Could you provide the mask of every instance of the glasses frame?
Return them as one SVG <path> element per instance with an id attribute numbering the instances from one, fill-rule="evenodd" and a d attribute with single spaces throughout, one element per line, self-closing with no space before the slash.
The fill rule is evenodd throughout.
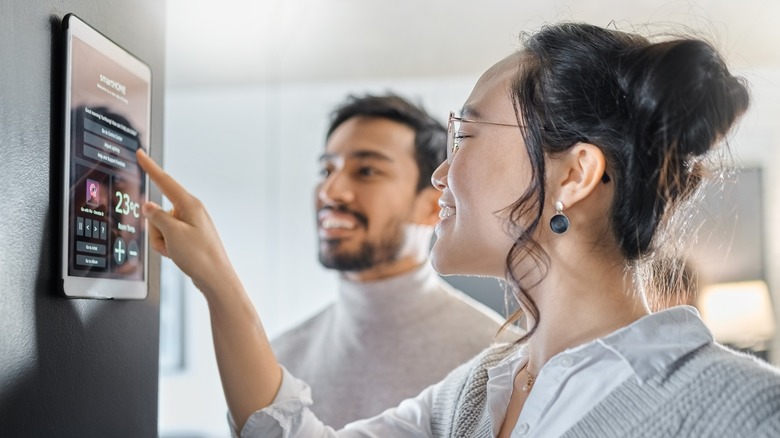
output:
<path id="1" fill-rule="evenodd" d="M 460 148 L 459 142 L 460 138 L 457 137 L 457 131 L 459 131 L 459 123 L 473 123 L 509 127 L 520 127 L 520 125 L 477 120 L 460 117 L 456 112 L 450 111 L 448 120 L 447 135 L 447 150 L 446 159 L 448 164 L 451 164 L 455 154 Z M 454 124 L 458 124 L 457 128 Z"/>
<path id="2" fill-rule="evenodd" d="M 455 123 L 474 123 L 508 127 L 515 127 L 520 128 L 522 125 L 493 122 L 469 119 L 458 116 L 455 111 L 450 111 L 448 120 L 447 135 L 447 143 L 446 160 L 448 165 L 452 164 L 452 160 L 455 154 L 459 149 L 459 139 L 456 135 Z M 605 170 L 601 178 L 601 182 L 605 184 L 609 183 L 612 180 Z M 584 142 L 589 140 L 583 139 Z"/>

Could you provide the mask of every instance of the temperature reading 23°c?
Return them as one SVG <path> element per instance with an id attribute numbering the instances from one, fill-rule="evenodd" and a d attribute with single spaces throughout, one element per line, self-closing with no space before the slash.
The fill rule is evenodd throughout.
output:
<path id="1" fill-rule="evenodd" d="M 117 203 L 115 208 L 115 212 L 125 215 L 128 215 L 132 213 L 133 217 L 139 218 L 139 212 L 140 204 L 131 200 L 130 196 L 126 193 L 122 193 L 121 191 L 116 191 L 115 195 L 117 198 Z"/>

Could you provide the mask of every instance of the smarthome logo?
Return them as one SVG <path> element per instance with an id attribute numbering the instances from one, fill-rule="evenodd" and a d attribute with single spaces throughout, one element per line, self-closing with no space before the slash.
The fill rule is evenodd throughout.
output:
<path id="1" fill-rule="evenodd" d="M 121 95 L 126 95 L 126 86 L 123 84 L 111 79 L 107 77 L 100 73 L 100 81 L 110 87 L 119 92 L 123 94 Z"/>

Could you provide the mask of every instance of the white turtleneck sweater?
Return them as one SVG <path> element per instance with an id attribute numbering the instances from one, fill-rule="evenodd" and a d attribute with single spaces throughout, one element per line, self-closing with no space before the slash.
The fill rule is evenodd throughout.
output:
<path id="1" fill-rule="evenodd" d="M 455 368 L 489 346 L 503 321 L 499 315 L 444 282 L 426 262 L 421 268 L 400 276 L 373 282 L 353 282 L 342 277 L 337 301 L 312 318 L 274 340 L 272 346 L 279 362 L 294 375 L 311 385 L 313 402 L 311 409 L 324 423 L 337 429 L 350 422 L 376 415 L 408 398 L 416 396 L 425 388 L 439 381 Z"/>

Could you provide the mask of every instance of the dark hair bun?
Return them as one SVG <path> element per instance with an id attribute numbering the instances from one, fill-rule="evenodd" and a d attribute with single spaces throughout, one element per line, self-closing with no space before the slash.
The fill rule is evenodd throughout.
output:
<path id="1" fill-rule="evenodd" d="M 634 112 L 635 130 L 656 139 L 654 146 L 664 155 L 671 148 L 675 154 L 697 156 L 707 153 L 715 143 L 725 135 L 738 117 L 748 108 L 749 94 L 743 82 L 731 75 L 717 51 L 709 44 L 701 40 L 681 39 L 648 45 L 629 55 L 623 83 L 629 100 L 629 110 Z"/>
<path id="2" fill-rule="evenodd" d="M 627 172 L 624 182 L 625 196 L 618 196 L 614 218 L 623 250 L 631 258 L 639 257 L 649 249 L 657 228 L 671 207 L 686 198 L 698 188 L 703 176 L 702 167 L 695 164 L 695 158 L 706 154 L 724 137 L 739 116 L 745 112 L 749 103 L 748 90 L 741 80 L 731 75 L 717 51 L 709 44 L 701 40 L 680 39 L 643 46 L 630 50 L 618 71 L 618 81 L 625 95 L 626 135 Z"/>

